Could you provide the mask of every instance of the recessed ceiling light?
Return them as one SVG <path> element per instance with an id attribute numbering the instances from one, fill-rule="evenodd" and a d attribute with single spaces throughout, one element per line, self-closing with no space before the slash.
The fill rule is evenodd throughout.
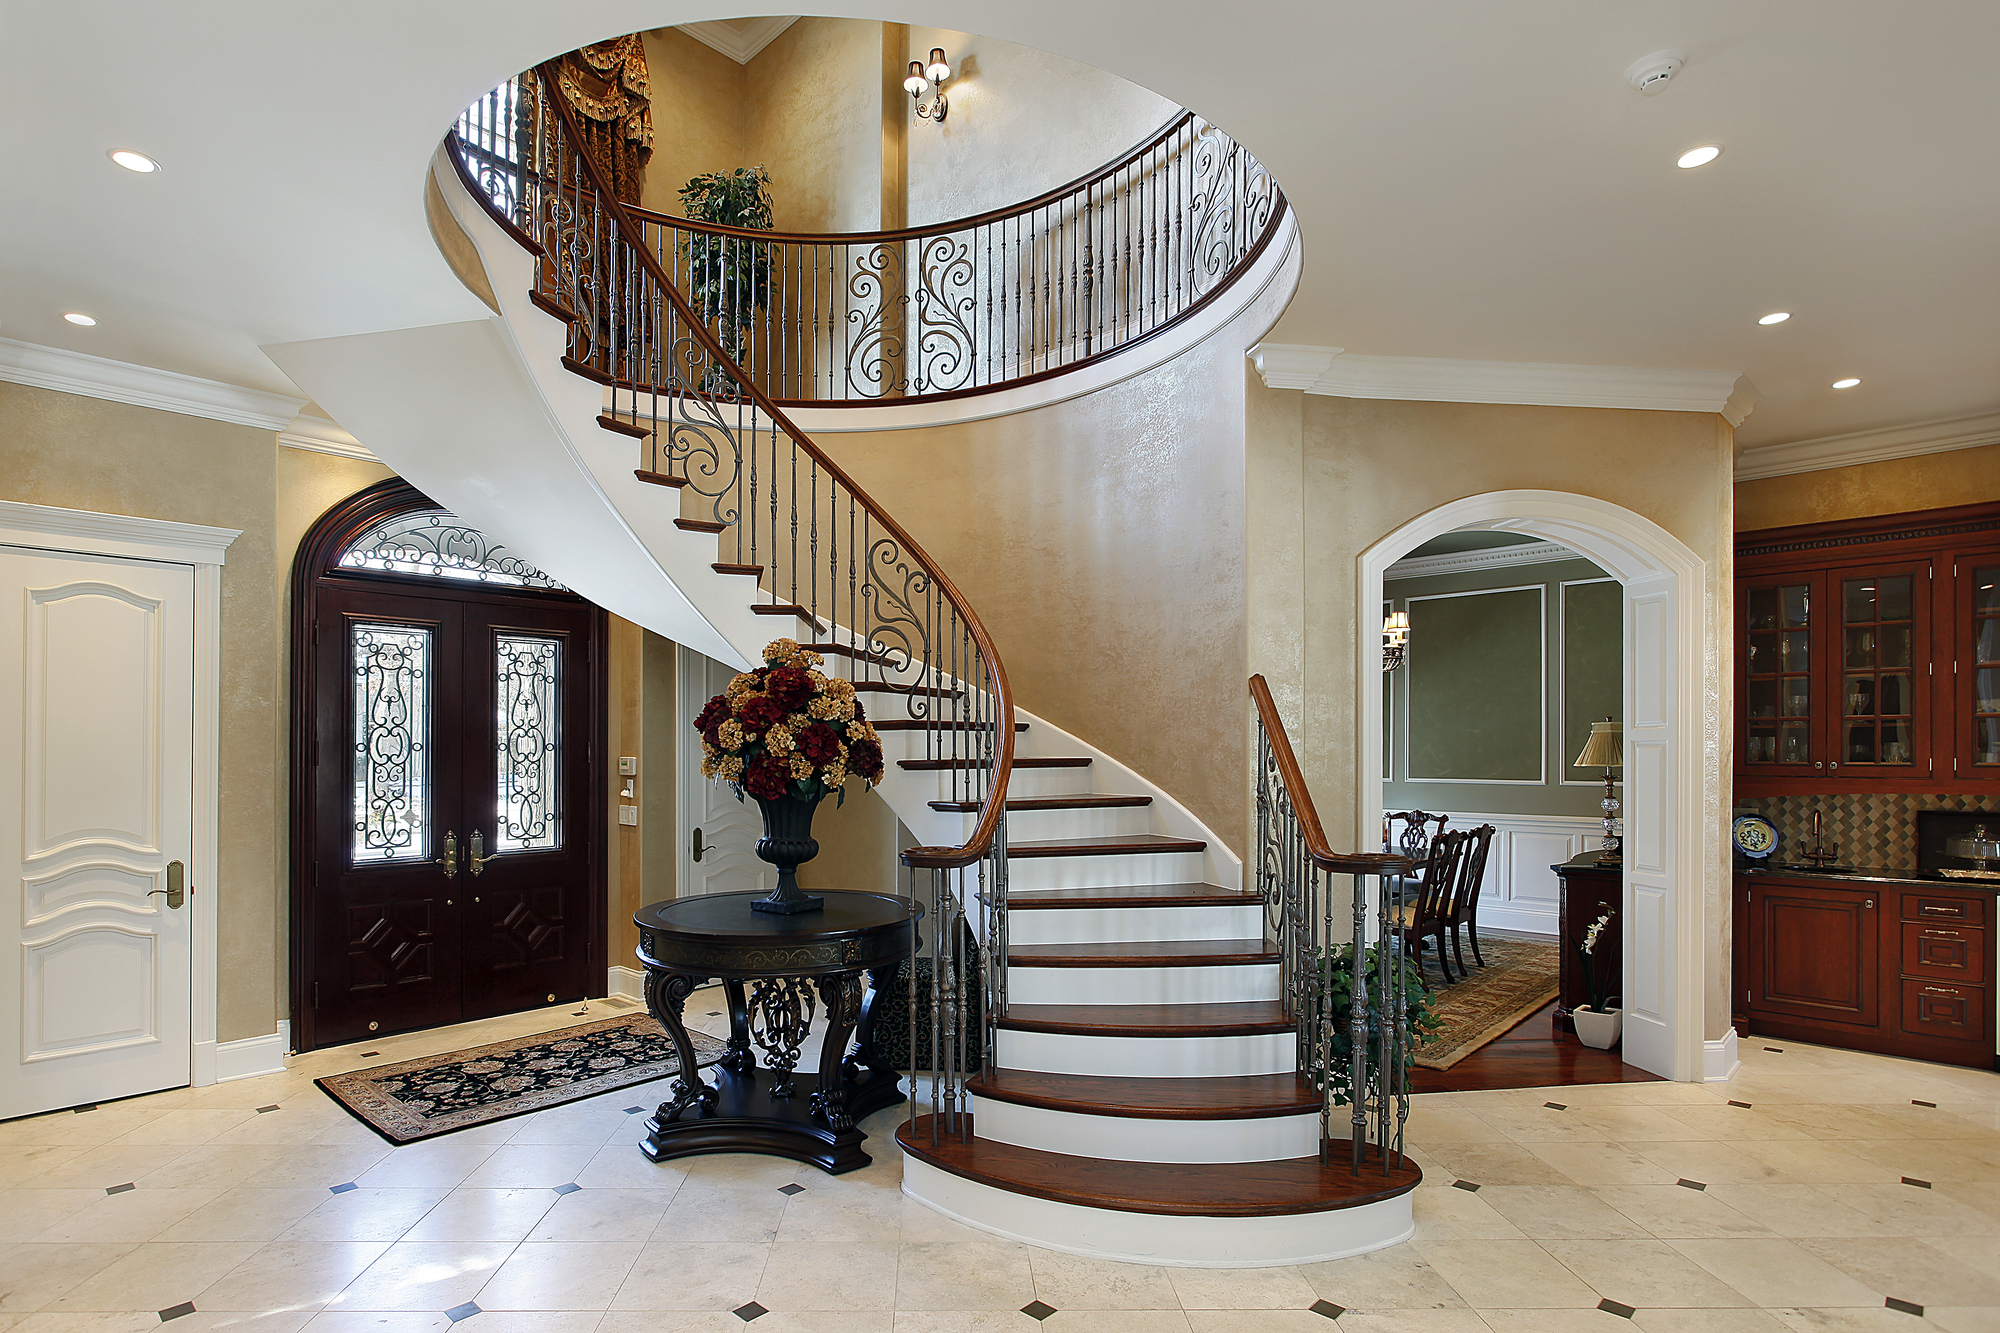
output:
<path id="1" fill-rule="evenodd" d="M 135 150 L 107 150 L 107 156 L 115 163 L 131 171 L 142 174 L 156 172 L 161 169 L 159 164 L 149 157 Z"/>
<path id="2" fill-rule="evenodd" d="M 1696 147 L 1686 152 L 1677 159 L 1677 165 L 1684 169 L 1698 167 L 1713 161 L 1722 153 L 1722 147 L 1713 144 Z"/>
<path id="3" fill-rule="evenodd" d="M 87 327 L 96 325 L 98 321 L 93 317 L 77 312 L 69 312 L 64 314 L 63 318 L 73 324 Z"/>
<path id="4" fill-rule="evenodd" d="M 1845 389 L 1857 386 L 1862 382 L 1858 377 L 1848 377 L 1833 382 L 1831 387 L 1838 389 Z"/>
<path id="5" fill-rule="evenodd" d="M 1766 326 L 1778 324 L 1787 321 L 1791 316 L 1789 312 L 1780 311 L 1767 314 L 1759 318 L 1758 323 Z"/>

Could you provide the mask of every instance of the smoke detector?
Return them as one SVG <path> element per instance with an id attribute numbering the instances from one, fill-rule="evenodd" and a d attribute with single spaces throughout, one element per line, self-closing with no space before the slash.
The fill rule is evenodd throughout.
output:
<path id="1" fill-rule="evenodd" d="M 1632 64 L 1625 72 L 1625 80 L 1644 95 L 1651 96 L 1664 90 L 1670 81 L 1686 63 L 1687 55 L 1680 50 L 1663 50 L 1644 57 Z"/>

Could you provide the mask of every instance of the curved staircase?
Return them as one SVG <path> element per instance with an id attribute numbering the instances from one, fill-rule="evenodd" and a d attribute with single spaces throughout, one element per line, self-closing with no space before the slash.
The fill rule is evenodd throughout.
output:
<path id="1" fill-rule="evenodd" d="M 943 1033 L 959 1030 L 963 977 L 983 987 L 982 1051 L 945 1051 L 914 1078 L 913 1114 L 900 1130 L 907 1194 L 978 1228 L 1061 1250 L 1155 1263 L 1232 1266 L 1297 1263 L 1374 1249 L 1408 1237 L 1417 1169 L 1401 1151 L 1403 1029 L 1351 1034 L 1344 1056 L 1319 983 L 1339 942 L 1365 936 L 1366 879 L 1407 867 L 1398 858 L 1338 857 L 1326 850 L 1294 763 L 1260 799 L 1258 883 L 1246 890 L 1241 862 L 1170 795 L 1103 752 L 1015 708 L 998 652 L 950 579 L 766 394 L 669 276 L 673 246 L 638 243 L 656 225 L 611 197 L 545 67 L 504 85 L 460 122 L 446 149 L 456 180 L 434 174 L 489 277 L 501 311 L 495 327 L 563 445 L 542 464 L 551 488 L 600 496 L 610 521 L 516 544 L 578 591 L 709 654 L 746 664 L 772 636 L 797 637 L 856 685 L 889 761 L 879 792 L 924 845 L 904 852 L 916 892 L 929 891 L 933 939 L 956 942 L 968 924 L 978 955 L 947 945 L 929 998 Z M 389 450 L 387 461 L 474 521 L 508 517 L 497 489 L 470 493 Z M 1260 227 L 1283 215 L 1282 198 L 1249 156 L 1204 126 L 1188 152 L 1228 152 L 1230 179 L 1263 182 Z M 1262 254 L 1268 234 L 1231 234 L 1235 268 L 1205 286 L 1219 291 Z M 1096 209 L 1103 181 L 1083 181 L 1076 207 L 1036 200 L 1066 227 Z M 641 593 L 611 572 L 638 563 L 663 575 L 666 593 Z M 1318 1073 L 1339 1068 L 1364 1092 L 1351 1116 Z M 1353 929 L 1335 929 L 1336 873 L 1352 875 Z M 491 467 L 532 478 L 535 461 L 495 446 Z M 1193 230 L 1215 232 L 1224 214 L 1211 200 Z M 1400 970 L 1380 979 L 1400 1007 Z M 1152 273 L 1164 252 L 1138 247 Z"/>

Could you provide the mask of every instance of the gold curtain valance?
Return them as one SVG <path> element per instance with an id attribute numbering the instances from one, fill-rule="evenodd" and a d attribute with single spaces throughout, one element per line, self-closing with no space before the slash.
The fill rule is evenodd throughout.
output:
<path id="1" fill-rule="evenodd" d="M 639 203 L 645 163 L 650 156 L 653 134 L 650 110 L 650 88 L 642 41 L 637 33 L 610 41 L 589 45 L 563 56 L 559 62 L 559 89 L 579 116 L 585 148 L 609 176 L 614 195 L 623 203 Z"/>

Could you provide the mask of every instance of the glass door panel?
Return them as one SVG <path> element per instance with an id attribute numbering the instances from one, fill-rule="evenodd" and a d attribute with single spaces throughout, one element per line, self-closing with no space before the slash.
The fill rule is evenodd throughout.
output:
<path id="1" fill-rule="evenodd" d="M 494 674 L 498 713 L 495 732 L 497 805 L 495 845 L 499 852 L 555 849 L 561 846 L 561 718 L 559 705 L 563 642 L 557 639 L 502 633 L 495 635 Z"/>
<path id="2" fill-rule="evenodd" d="M 1960 769 L 1988 776 L 2000 775 L 2000 562 L 1972 567 L 1970 581 L 1970 608 L 1971 612 L 1970 661 L 1961 663 L 1960 671 L 1969 676 L 1970 756 L 1961 760 Z"/>
<path id="3" fill-rule="evenodd" d="M 1812 620 L 1815 588 L 1811 580 L 1799 580 L 1745 588 L 1741 648 L 1744 679 L 1741 739 L 1743 765 L 1754 770 L 1813 767 L 1815 750 Z"/>
<path id="4" fill-rule="evenodd" d="M 1927 563 L 1878 569 L 1834 570 L 1830 587 L 1838 599 L 1840 660 L 1834 680 L 1839 695 L 1831 767 L 1853 770 L 1853 775 L 1906 773 L 1928 765 L 1928 749 L 1922 738 L 1928 664 L 1925 654 L 1928 621 L 1924 613 L 1930 599 Z"/>

